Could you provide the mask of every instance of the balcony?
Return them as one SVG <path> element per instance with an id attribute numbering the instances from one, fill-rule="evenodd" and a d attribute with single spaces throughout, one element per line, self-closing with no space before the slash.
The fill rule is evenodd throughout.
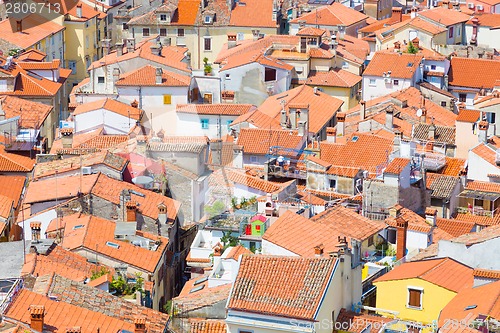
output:
<path id="1" fill-rule="evenodd" d="M 495 214 L 495 211 L 489 210 L 485 210 L 483 207 L 479 206 L 474 206 L 470 208 L 466 207 L 458 207 L 456 210 L 457 213 L 462 214 L 470 214 L 478 216 L 483 216 L 492 218 Z"/>
<path id="2" fill-rule="evenodd" d="M 437 171 L 444 167 L 446 163 L 445 155 L 436 153 L 427 152 L 425 153 L 425 157 L 423 160 L 423 165 L 426 170 L 435 171 Z"/>

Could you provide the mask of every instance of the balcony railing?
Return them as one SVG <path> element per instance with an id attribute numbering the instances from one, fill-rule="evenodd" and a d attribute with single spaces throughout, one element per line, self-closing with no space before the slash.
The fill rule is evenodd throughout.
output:
<path id="1" fill-rule="evenodd" d="M 466 207 L 459 207 L 456 209 L 457 213 L 464 214 L 470 214 L 478 216 L 494 217 L 495 213 L 495 211 L 487 210 L 480 206 L 475 206 L 470 208 Z"/>
<path id="2" fill-rule="evenodd" d="M 425 155 L 425 159 L 424 157 L 423 164 L 425 169 L 428 170 L 436 171 L 442 168 L 446 163 L 445 155 L 443 154 L 434 153 L 426 152 Z"/>

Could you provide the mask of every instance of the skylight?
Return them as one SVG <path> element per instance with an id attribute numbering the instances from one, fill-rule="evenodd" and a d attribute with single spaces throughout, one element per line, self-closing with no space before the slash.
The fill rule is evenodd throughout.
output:
<path id="1" fill-rule="evenodd" d="M 79 229 L 84 228 L 84 225 L 77 225 L 73 227 L 73 230 L 75 230 Z"/>
<path id="2" fill-rule="evenodd" d="M 115 243 L 107 241 L 106 244 L 107 246 L 117 249 L 119 249 L 119 245 Z"/>
<path id="3" fill-rule="evenodd" d="M 463 310 L 471 310 L 477 308 L 477 305 L 470 305 L 464 308 L 466 309 Z"/>
<path id="4" fill-rule="evenodd" d="M 413 66 L 413 62 L 409 62 L 407 65 L 407 67 L 412 67 Z"/>
<path id="5" fill-rule="evenodd" d="M 355 142 L 360 138 L 357 136 L 353 136 L 351 141 L 354 142 Z"/>
<path id="6" fill-rule="evenodd" d="M 208 280 L 208 276 L 201 278 L 195 281 L 193 285 L 195 285 L 195 286 Z"/>
<path id="7" fill-rule="evenodd" d="M 193 293 L 201 290 L 205 287 L 205 285 L 201 285 L 201 286 L 196 287 L 192 289 L 191 289 L 189 293 Z"/>

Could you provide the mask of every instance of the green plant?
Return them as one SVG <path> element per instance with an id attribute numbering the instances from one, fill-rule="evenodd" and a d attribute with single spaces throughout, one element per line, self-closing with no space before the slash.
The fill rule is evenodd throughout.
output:
<path id="1" fill-rule="evenodd" d="M 172 300 L 168 300 L 170 301 L 167 301 L 167 303 L 163 305 L 163 307 L 162 312 L 170 314 L 170 313 L 172 309 Z"/>
<path id="2" fill-rule="evenodd" d="M 410 41 L 407 48 L 407 53 L 411 54 L 415 54 L 418 53 L 419 49 L 418 48 L 414 46 L 414 44 Z"/>
<path id="3" fill-rule="evenodd" d="M 212 67 L 209 63 L 208 65 L 208 59 L 206 56 L 203 60 L 204 64 L 204 73 L 207 74 L 211 73 L 212 71 Z"/>
<path id="4" fill-rule="evenodd" d="M 17 56 L 21 51 L 21 49 L 17 48 L 13 48 L 15 49 L 11 49 L 8 51 L 8 55 L 11 56 Z"/>
<path id="5" fill-rule="evenodd" d="M 233 236 L 232 236 L 230 231 L 228 231 L 224 233 L 223 237 L 221 237 L 221 242 L 223 243 L 224 249 L 224 251 L 227 247 L 234 246 L 238 245 L 239 241 L 237 237 Z"/>
<path id="6" fill-rule="evenodd" d="M 232 197 L 231 200 L 231 205 L 234 211 L 235 210 L 239 208 L 238 203 L 238 199 L 236 197 Z"/>
<path id="7" fill-rule="evenodd" d="M 115 292 L 115 296 L 120 296 L 124 294 L 127 288 L 127 284 L 125 280 L 122 276 L 119 276 L 117 279 L 113 278 L 110 285 L 110 290 L 111 292 Z"/>
<path id="8" fill-rule="evenodd" d="M 209 218 L 222 214 L 225 210 L 226 212 L 226 207 L 224 203 L 222 201 L 218 200 L 214 202 L 213 205 L 206 205 L 205 208 L 205 214 L 207 214 Z"/>
<path id="9" fill-rule="evenodd" d="M 109 273 L 109 269 L 108 271 L 107 268 L 103 267 L 102 266 L 100 270 L 93 271 L 91 276 L 90 279 L 93 280 L 94 280 L 100 277 Z"/>

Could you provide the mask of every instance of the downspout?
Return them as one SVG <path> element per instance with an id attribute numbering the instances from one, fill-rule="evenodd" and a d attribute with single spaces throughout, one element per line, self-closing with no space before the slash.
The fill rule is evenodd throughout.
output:
<path id="1" fill-rule="evenodd" d="M 198 30 L 197 34 L 198 38 L 198 56 L 197 69 L 201 68 L 200 66 L 201 62 L 200 45 L 200 28 L 198 24 L 197 28 Z"/>

